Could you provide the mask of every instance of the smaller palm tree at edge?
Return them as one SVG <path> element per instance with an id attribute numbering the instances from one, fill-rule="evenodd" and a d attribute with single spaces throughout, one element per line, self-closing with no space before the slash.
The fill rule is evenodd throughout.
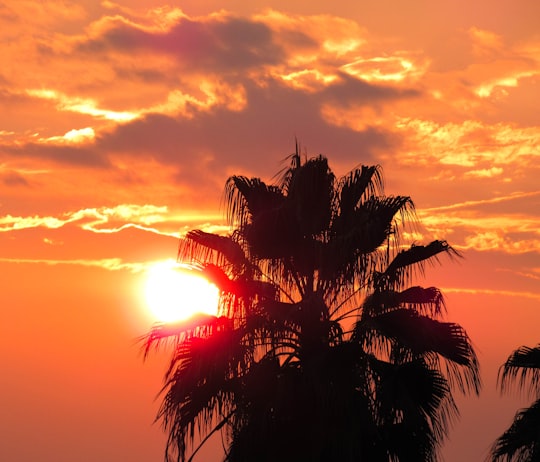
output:
<path id="1" fill-rule="evenodd" d="M 522 409 L 517 412 L 511 425 L 495 442 L 492 447 L 490 457 L 493 462 L 527 462 L 540 461 L 540 344 L 534 347 L 521 346 L 510 355 L 499 371 L 498 381 L 502 392 L 507 391 L 510 384 L 517 381 L 517 387 L 536 397 L 535 401 L 527 408 Z"/>

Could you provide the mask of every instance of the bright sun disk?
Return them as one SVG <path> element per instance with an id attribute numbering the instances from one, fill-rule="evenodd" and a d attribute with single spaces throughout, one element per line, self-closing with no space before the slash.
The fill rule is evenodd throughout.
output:
<path id="1" fill-rule="evenodd" d="M 145 289 L 145 296 L 147 304 L 154 318 L 160 322 L 175 322 L 185 320 L 197 314 L 205 314 L 216 315 L 219 296 L 219 289 L 202 276 L 199 271 L 179 264 L 172 260 L 154 263 L 148 271 Z"/>

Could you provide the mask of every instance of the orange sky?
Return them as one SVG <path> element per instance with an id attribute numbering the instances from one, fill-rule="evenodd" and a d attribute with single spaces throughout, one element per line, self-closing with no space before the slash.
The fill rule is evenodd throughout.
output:
<path id="1" fill-rule="evenodd" d="M 245 1 L 188 1 L 168 5 L 158 0 L 120 1 L 63 1 L 5 0 L 0 3 L 0 268 L 1 441 L 0 459 L 12 462 L 161 461 L 165 439 L 153 422 L 166 354 L 154 355 L 144 364 L 134 340 L 152 325 L 141 295 L 145 268 L 155 260 L 176 257 L 177 238 L 189 227 L 224 230 L 220 204 L 224 182 L 233 173 L 269 178 L 282 168 L 281 160 L 293 151 L 295 136 L 309 155 L 325 154 L 338 175 L 360 164 L 382 164 L 388 192 L 411 195 L 424 226 L 409 238 L 421 243 L 444 237 L 466 257 L 431 270 L 423 283 L 442 287 L 448 299 L 448 318 L 464 325 L 478 349 L 484 383 L 482 397 L 460 399 L 462 417 L 445 448 L 446 461 L 479 461 L 527 397 L 500 397 L 495 387 L 497 368 L 516 346 L 540 342 L 540 190 L 538 179 L 540 172 L 540 31 L 540 3 L 534 0 L 407 2 L 373 0 L 357 2 Z"/>

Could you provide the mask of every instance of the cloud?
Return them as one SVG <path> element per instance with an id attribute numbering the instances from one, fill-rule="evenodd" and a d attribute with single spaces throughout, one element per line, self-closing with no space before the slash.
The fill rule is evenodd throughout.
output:
<path id="1" fill-rule="evenodd" d="M 418 215 L 426 236 L 430 238 L 445 238 L 450 239 L 455 247 L 462 250 L 474 250 L 484 252 L 499 252 L 511 255 L 531 253 L 540 253 L 540 218 L 536 212 L 540 197 L 540 191 L 518 191 L 510 194 L 475 200 L 471 200 L 417 210 Z"/>
<path id="2" fill-rule="evenodd" d="M 50 266 L 64 265 L 90 267 L 96 267 L 112 271 L 122 271 L 126 270 L 135 273 L 141 272 L 146 270 L 150 267 L 151 263 L 147 262 L 125 262 L 119 258 L 113 258 L 92 260 L 84 259 L 65 260 L 43 259 L 6 258 L 0 258 L 0 262 L 19 264 L 42 264 Z"/>
<path id="3" fill-rule="evenodd" d="M 527 239 L 517 236 L 512 237 L 501 231 L 484 231 L 465 237 L 465 244 L 460 248 L 468 249 L 472 249 L 480 251 L 498 251 L 513 254 L 532 252 L 540 252 L 540 238 L 532 239 Z"/>
<path id="4" fill-rule="evenodd" d="M 62 214 L 58 216 L 16 216 L 8 215 L 0 216 L 0 232 L 9 232 L 33 228 L 59 229 L 69 224 L 75 225 L 82 229 L 93 233 L 104 234 L 116 233 L 129 228 L 134 228 L 166 236 L 178 237 L 183 233 L 170 231 L 171 227 L 183 229 L 187 224 L 197 223 L 202 224 L 206 222 L 202 227 L 216 227 L 222 220 L 222 215 L 215 214 L 209 215 L 184 212 L 171 212 L 167 206 L 125 204 L 112 207 L 88 208 Z"/>
<path id="5" fill-rule="evenodd" d="M 170 55 L 184 69 L 190 72 L 208 72 L 220 74 L 230 72 L 238 73 L 253 68 L 279 62 L 282 58 L 282 49 L 273 42 L 271 33 L 268 27 L 260 22 L 234 16 L 227 13 L 220 13 L 201 19 L 191 19 L 184 15 L 175 16 L 175 23 L 163 24 L 141 24 L 130 21 L 120 16 L 107 16 L 92 24 L 86 37 L 77 38 L 75 42 L 75 51 L 87 54 L 115 53 L 126 54 L 138 53 Z"/>
<path id="6" fill-rule="evenodd" d="M 508 202 L 540 196 L 540 191 L 535 191 L 523 192 L 519 191 L 505 196 L 499 196 L 486 199 L 476 200 L 469 200 L 464 202 L 430 208 L 425 208 L 420 212 L 423 214 L 431 214 L 436 212 L 459 209 L 474 208 L 478 206 L 483 206 L 491 204 L 499 204 L 504 202 Z M 511 208 L 515 208 L 515 201 Z"/>
<path id="7" fill-rule="evenodd" d="M 151 114 L 98 136 L 96 142 L 100 150 L 112 153 L 129 153 L 133 156 L 151 156 L 165 164 L 179 166 L 181 182 L 200 186 L 201 179 L 212 178 L 221 186 L 229 175 L 239 168 L 258 175 L 274 172 L 279 166 L 279 161 L 289 154 L 285 149 L 293 150 L 295 135 L 302 142 L 303 138 L 309 136 L 310 144 L 320 152 L 336 158 L 353 158 L 355 163 L 370 161 L 377 151 L 388 148 L 395 142 L 391 134 L 379 128 L 365 127 L 358 131 L 329 122 L 323 111 L 324 102 L 331 105 L 339 98 L 349 94 L 355 105 L 368 105 L 376 101 L 402 97 L 401 93 L 392 89 L 372 88 L 367 84 L 346 81 L 316 95 L 300 92 L 273 80 L 268 80 L 263 87 L 253 84 L 246 85 L 245 91 L 247 106 L 241 111 L 231 111 L 217 108 L 211 111 L 198 112 L 190 119 Z"/>
<path id="8" fill-rule="evenodd" d="M 465 176 L 477 178 L 489 178 L 500 175 L 503 173 L 503 169 L 499 167 L 493 167 L 484 169 L 476 170 L 472 170 L 465 173 Z"/>
<path id="9" fill-rule="evenodd" d="M 19 162 L 23 159 L 34 159 L 41 162 L 46 161 L 57 163 L 69 166 L 74 166 L 88 168 L 103 168 L 111 165 L 105 153 L 97 151 L 94 146 L 85 144 L 81 145 L 71 144 L 65 144 L 64 140 L 54 143 L 45 143 L 38 139 L 36 142 L 0 144 L 0 158 L 9 162 L 13 162 L 16 158 Z"/>
<path id="10" fill-rule="evenodd" d="M 540 254 L 540 218 L 531 210 L 527 213 L 510 212 L 504 213 L 495 213 L 472 207 L 468 210 L 464 207 L 458 207 L 454 209 L 450 208 L 445 212 L 443 207 L 437 214 L 437 208 L 426 211 L 419 210 L 419 216 L 423 227 L 430 238 L 451 239 L 454 246 L 462 250 L 493 251 L 511 254 L 520 254 L 532 252 Z"/>
<path id="11" fill-rule="evenodd" d="M 481 167 L 486 164 L 490 165 L 490 169 L 504 166 L 509 167 L 513 165 L 523 169 L 528 165 L 536 165 L 540 152 L 537 141 L 540 134 L 540 127 L 518 127 L 508 124 L 501 123 L 492 125 L 484 123 L 478 120 L 468 120 L 458 123 L 454 122 L 440 123 L 433 120 L 411 119 L 403 119 L 398 120 L 397 128 L 408 141 L 403 154 L 399 157 L 399 161 L 405 164 L 410 163 L 426 165 L 438 164 L 471 168 Z"/>
<path id="12" fill-rule="evenodd" d="M 0 96 L 11 114 L 25 114 L 21 117 L 7 117 L 0 136 L 0 159 L 5 165 L 0 182 L 10 216 L 33 217 L 32 204 L 46 204 L 48 212 L 36 213 L 67 221 L 70 212 L 51 210 L 58 201 L 69 201 L 66 210 L 97 210 L 72 224 L 89 226 L 95 232 L 115 232 L 123 227 L 140 226 L 160 232 L 179 232 L 160 222 L 144 223 L 111 216 L 102 217 L 104 205 L 135 203 L 168 204 L 168 215 L 176 213 L 178 203 L 186 210 L 216 208 L 227 176 L 237 173 L 268 178 L 283 166 L 280 162 L 293 151 L 296 137 L 308 155 L 327 154 L 338 174 L 358 164 L 382 163 L 392 179 L 420 192 L 431 209 L 451 198 L 456 203 L 484 197 L 477 187 L 505 197 L 517 190 L 528 191 L 536 187 L 533 172 L 538 172 L 538 124 L 525 122 L 539 116 L 521 114 L 520 124 L 506 121 L 505 111 L 527 87 L 534 90 L 540 62 L 538 42 L 530 38 L 514 43 L 503 36 L 478 27 L 464 31 L 458 39 L 466 51 L 457 65 L 443 67 L 438 57 L 395 37 L 375 36 L 362 22 L 329 15 L 306 15 L 267 10 L 247 17 L 221 11 L 193 17 L 174 7 L 132 8 L 106 1 L 71 16 L 62 28 L 44 20 L 42 32 L 35 41 L 29 34 L 15 35 L 5 58 L 14 65 L 2 70 Z M 487 203 L 473 205 L 476 215 L 458 216 L 447 207 L 438 223 L 429 222 L 433 234 L 444 231 L 443 222 L 457 235 L 461 246 L 489 246 L 499 237 L 486 235 L 488 217 L 527 219 L 531 214 L 482 213 Z M 20 201 L 25 188 L 44 191 L 36 200 Z M 22 171 L 30 166 L 47 173 L 31 179 Z M 23 18 L 21 11 L 13 7 L 11 13 Z M 535 239 L 528 234 L 518 237 L 524 241 Z M 28 213 L 16 211 L 24 205 Z"/>
<path id="13" fill-rule="evenodd" d="M 409 83 L 422 77 L 427 69 L 429 63 L 426 61 L 416 63 L 408 57 L 396 55 L 397 56 L 379 56 L 368 58 L 360 58 L 341 67 L 342 70 L 367 82 L 400 82 L 405 81 Z"/>
<path id="14" fill-rule="evenodd" d="M 10 187 L 21 187 L 21 186 L 25 187 L 29 186 L 27 179 L 16 171 L 11 170 L 4 172 L 0 171 L 0 182 L 4 184 L 5 186 Z"/>
<path id="15" fill-rule="evenodd" d="M 441 291 L 444 293 L 457 293 L 477 295 L 487 295 L 500 297 L 521 298 L 527 298 L 531 299 L 540 300 L 540 294 L 533 292 L 525 292 L 508 290 L 486 289 L 463 288 L 453 287 L 441 287 Z"/>
<path id="16" fill-rule="evenodd" d="M 53 2 L 45 2 L 37 0 L 17 0 L 19 1 L 3 2 L 0 5 L 0 17 L 6 21 L 15 22 L 20 25 L 27 26 L 30 24 L 51 24 L 64 21 L 83 19 L 86 15 L 84 8 L 77 2 L 73 2 L 65 0 L 56 0 Z"/>
<path id="17" fill-rule="evenodd" d="M 26 92 L 31 96 L 54 101 L 58 110 L 74 112 L 91 115 L 93 117 L 122 122 L 128 121 L 137 117 L 136 113 L 125 111 L 117 111 L 109 110 L 97 107 L 96 102 L 90 99 L 85 99 L 77 97 L 70 97 L 55 90 L 49 89 L 31 89 Z"/>
<path id="18" fill-rule="evenodd" d="M 41 143 L 66 144 L 87 144 L 91 142 L 95 137 L 95 133 L 93 128 L 89 127 L 78 129 L 74 129 L 70 130 L 61 136 L 53 136 L 46 138 L 40 138 L 37 140 Z"/>

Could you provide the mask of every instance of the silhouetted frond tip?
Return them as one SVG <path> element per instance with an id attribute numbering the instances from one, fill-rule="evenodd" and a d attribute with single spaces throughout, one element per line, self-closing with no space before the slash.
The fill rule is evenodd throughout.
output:
<path id="1" fill-rule="evenodd" d="M 515 350 L 508 358 L 499 371 L 498 378 L 498 382 L 503 393 L 506 390 L 511 382 L 517 381 L 517 385 L 520 390 L 524 390 L 526 388 L 530 388 L 526 391 L 540 398 L 540 345 L 533 348 L 522 346 Z"/>
<path id="2" fill-rule="evenodd" d="M 221 264 L 229 263 L 240 270 L 251 265 L 239 243 L 234 240 L 231 236 L 223 236 L 205 232 L 201 230 L 192 230 L 187 233 L 185 237 L 181 240 L 179 245 L 178 260 L 182 262 L 199 262 Z M 213 252 L 216 254 L 214 257 Z"/>
<path id="3" fill-rule="evenodd" d="M 511 426 L 497 439 L 492 447 L 490 458 L 491 462 L 532 462 L 540 460 L 540 400 L 538 400 L 529 407 L 518 411 Z"/>

